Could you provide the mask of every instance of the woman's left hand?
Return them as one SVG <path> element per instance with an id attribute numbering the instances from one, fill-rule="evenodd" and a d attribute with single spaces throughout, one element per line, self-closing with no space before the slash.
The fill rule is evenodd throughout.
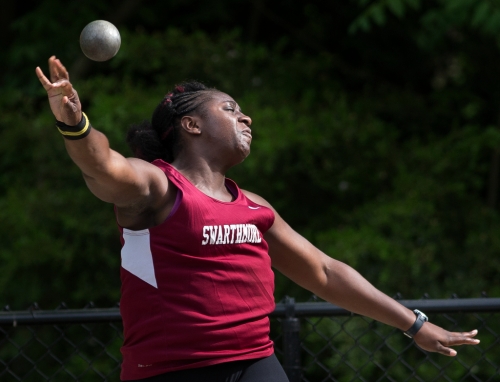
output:
<path id="1" fill-rule="evenodd" d="M 425 351 L 436 352 L 448 356 L 456 356 L 457 352 L 456 350 L 450 348 L 450 346 L 469 345 L 477 345 L 480 341 L 474 338 L 479 331 L 475 330 L 468 332 L 451 332 L 444 330 L 444 329 L 429 322 L 425 322 L 421 329 L 419 331 L 413 338 L 418 346 Z"/>

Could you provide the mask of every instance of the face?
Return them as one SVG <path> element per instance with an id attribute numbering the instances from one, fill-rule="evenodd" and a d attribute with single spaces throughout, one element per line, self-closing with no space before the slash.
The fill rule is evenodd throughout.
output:
<path id="1" fill-rule="evenodd" d="M 232 158 L 238 163 L 245 159 L 250 152 L 250 147 L 252 139 L 251 131 L 250 127 L 252 122 L 249 116 L 244 115 L 239 106 L 231 96 L 221 92 L 214 92 L 210 99 L 205 102 L 203 117 L 201 123 L 201 134 L 208 142 L 209 147 L 213 148 L 214 152 L 224 156 L 226 158 Z"/>

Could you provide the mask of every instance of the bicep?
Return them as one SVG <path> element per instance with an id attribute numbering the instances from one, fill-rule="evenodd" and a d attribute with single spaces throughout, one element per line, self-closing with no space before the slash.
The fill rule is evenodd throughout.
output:
<path id="1" fill-rule="evenodd" d="M 327 275 L 327 271 L 332 259 L 322 252 L 306 239 L 294 230 L 276 213 L 275 223 L 265 234 L 265 239 L 269 246 L 269 253 L 272 262 L 272 266 L 299 285 L 317 294 L 327 285 L 328 280 Z"/>
<path id="2" fill-rule="evenodd" d="M 126 158 L 119 154 L 111 150 L 110 158 L 102 168 L 97 176 L 91 176 L 84 174 L 84 178 L 89 189 L 95 196 L 104 201 L 115 204 L 118 207 L 126 207 L 134 205 L 138 206 L 142 205 L 146 206 L 154 202 L 155 195 L 158 196 L 165 193 L 168 185 L 168 182 L 163 172 L 157 167 L 147 162 L 134 158 Z"/>

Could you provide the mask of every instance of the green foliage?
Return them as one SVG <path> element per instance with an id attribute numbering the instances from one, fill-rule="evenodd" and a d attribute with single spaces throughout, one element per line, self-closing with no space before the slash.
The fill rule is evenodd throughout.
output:
<path id="1" fill-rule="evenodd" d="M 420 0 L 378 0 L 374 1 L 358 0 L 356 2 L 361 10 L 357 17 L 353 20 L 349 28 L 350 33 L 361 31 L 368 32 L 375 25 L 380 27 L 386 25 L 388 16 L 393 16 L 400 20 L 409 15 L 423 9 L 420 14 L 423 31 L 437 33 L 441 36 L 447 33 L 452 29 L 464 27 L 476 30 L 487 35 L 497 36 L 500 31 L 500 6 L 497 2 L 470 0 L 439 0 L 431 6 L 426 5 Z"/>
<path id="2" fill-rule="evenodd" d="M 499 293 L 497 284 L 499 240 L 495 234 L 500 229 L 492 159 L 499 148 L 498 111 L 500 78 L 495 75 L 500 58 L 496 42 L 496 4 L 485 1 L 441 1 L 431 5 L 415 0 L 360 1 L 338 4 L 339 13 L 327 13 L 319 3 L 305 6 L 287 16 L 303 20 L 297 30 L 310 32 L 320 43 L 306 43 L 280 18 L 280 32 L 248 34 L 260 25 L 235 23 L 225 1 L 218 0 L 208 14 L 192 12 L 184 21 L 174 13 L 187 5 L 181 2 L 151 4 L 120 25 L 123 45 L 117 57 L 106 63 L 88 65 L 74 81 L 93 125 L 105 133 L 116 150 L 130 156 L 123 138 L 129 125 L 147 118 L 165 92 L 176 83 L 186 79 L 197 79 L 232 94 L 253 120 L 254 141 L 251 156 L 228 174 L 244 188 L 255 191 L 270 201 L 290 224 L 328 254 L 351 264 L 386 293 L 417 297 L 426 292 L 437 298 L 455 293 L 470 297 L 484 290 L 493 295 Z M 56 52 L 70 69 L 82 64 L 76 40 L 83 25 L 111 11 L 110 5 L 78 6 L 78 17 L 61 32 L 64 21 L 46 16 L 62 2 L 49 0 L 18 16 L 10 26 L 16 37 L 4 52 L 3 84 L 8 91 L 0 94 L 0 220 L 6 234 L 0 250 L 2 301 L 21 309 L 36 300 L 43 306 L 54 306 L 62 300 L 81 305 L 90 299 L 102 304 L 112 304 L 119 299 L 119 241 L 111 205 L 103 204 L 88 192 L 79 172 L 67 157 L 62 140 L 54 130 L 45 96 L 33 73 L 35 65 L 43 66 L 47 57 Z M 309 294 L 277 274 L 277 300 L 286 294 L 298 297 Z M 272 5 L 251 16 L 263 20 L 279 20 Z M 321 38 L 335 32 L 336 39 Z M 218 29 L 210 18 L 221 21 Z M 367 33 L 349 34 L 348 29 Z"/>
<path id="3" fill-rule="evenodd" d="M 46 71 L 46 58 L 55 53 L 69 69 L 91 123 L 107 135 L 114 149 L 129 156 L 123 137 L 129 125 L 148 118 L 157 103 L 176 82 L 195 78 L 232 95 L 252 118 L 254 140 L 250 157 L 227 174 L 245 188 L 264 196 L 294 228 L 328 254 L 351 265 L 389 296 L 401 292 L 405 298 L 418 298 L 426 292 L 437 299 L 457 293 L 462 297 L 474 297 L 483 291 L 494 297 L 500 293 L 499 185 L 500 141 L 499 116 L 500 93 L 499 4 L 485 0 L 442 0 L 434 2 L 407 0 L 279 2 L 250 2 L 243 0 L 144 2 L 139 8 L 125 9 L 134 2 L 68 2 L 46 0 L 17 6 L 8 26 L 10 34 L 0 56 L 2 91 L 0 95 L 0 222 L 3 231 L 0 249 L 0 303 L 22 310 L 36 300 L 44 308 L 56 307 L 61 300 L 76 308 L 92 300 L 99 306 L 113 305 L 119 298 L 120 245 L 112 207 L 96 199 L 87 189 L 80 173 L 66 154 L 62 138 L 55 131 L 45 94 L 33 72 L 38 64 Z M 79 32 L 89 21 L 115 17 L 122 36 L 122 49 L 111 61 L 98 64 L 85 61 L 77 44 Z M 276 300 L 288 295 L 301 299 L 311 295 L 277 273 Z M 438 378 L 412 349 L 405 354 L 429 380 Z M 345 358 L 359 367 L 365 380 L 376 380 L 376 370 L 362 370 L 363 354 L 352 354 Z M 337 353 L 325 355 L 329 367 L 336 369 L 340 381 L 344 370 Z M 334 336 L 339 325 L 313 322 L 327 334 Z M 342 351 L 350 349 L 351 338 L 338 338 L 336 343 Z M 406 369 L 394 369 L 395 381 L 407 379 Z M 379 364 L 388 364 L 383 350 L 373 353 Z M 77 357 L 69 362 L 76 373 L 84 369 Z M 351 332 L 372 330 L 364 321 Z M 313 334 L 304 339 L 312 349 L 317 343 Z M 398 339 L 388 339 L 390 347 L 404 347 Z M 2 349 L 6 357 L 16 349 Z M 460 379 L 461 368 L 450 379 Z"/>
<path id="4" fill-rule="evenodd" d="M 418 10 L 421 6 L 421 0 L 379 0 L 375 1 L 363 0 L 357 0 L 358 5 L 363 8 L 362 12 L 354 19 L 349 28 L 349 32 L 353 33 L 361 30 L 366 32 L 370 30 L 374 22 L 377 26 L 381 26 L 385 24 L 387 20 L 387 14 L 391 13 L 399 19 L 403 18 L 410 10 Z"/>

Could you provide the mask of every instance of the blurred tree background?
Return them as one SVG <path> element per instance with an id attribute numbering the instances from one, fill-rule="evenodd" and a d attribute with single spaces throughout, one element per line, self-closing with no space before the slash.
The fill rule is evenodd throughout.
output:
<path id="1" fill-rule="evenodd" d="M 60 135 L 56 132 L 45 94 L 33 70 L 39 65 L 46 73 L 48 56 L 55 55 L 66 65 L 92 124 L 108 135 L 113 148 L 130 157 L 123 138 L 129 125 L 147 118 L 169 88 L 186 79 L 196 79 L 233 95 L 253 121 L 254 140 L 250 157 L 228 175 L 243 187 L 264 196 L 295 229 L 330 255 L 352 265 L 380 289 L 392 296 L 399 292 L 406 298 L 420 298 L 425 292 L 438 299 L 455 293 L 462 297 L 477 297 L 482 292 L 499 297 L 500 251 L 499 181 L 500 171 L 500 5 L 486 0 L 359 0 L 343 1 L 183 0 L 153 1 L 141 0 L 64 2 L 60 0 L 4 2 L 0 18 L 0 85 L 0 222 L 2 230 L 0 252 L 0 303 L 22 310 L 35 301 L 48 310 L 63 301 L 76 309 L 92 299 L 98 306 L 108 306 L 119 300 L 120 245 L 112 206 L 99 201 L 87 190 L 80 173 L 67 156 Z M 116 57 L 105 63 L 90 62 L 80 51 L 78 40 L 84 25 L 99 18 L 113 22 L 122 34 L 122 46 Z M 287 294 L 301 299 L 310 295 L 278 274 L 276 300 Z"/>

